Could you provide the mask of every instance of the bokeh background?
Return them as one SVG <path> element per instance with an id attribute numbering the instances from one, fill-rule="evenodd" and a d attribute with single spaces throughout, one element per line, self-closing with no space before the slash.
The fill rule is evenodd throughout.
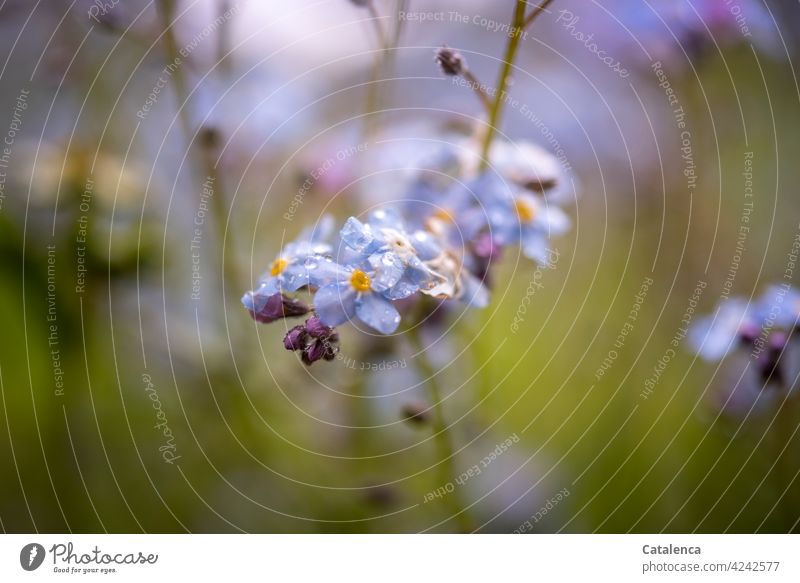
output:
<path id="1" fill-rule="evenodd" d="M 698 357 L 681 333 L 688 310 L 693 321 L 713 311 L 723 295 L 753 297 L 784 276 L 793 242 L 800 232 L 800 96 L 796 71 L 800 25 L 798 3 L 779 0 L 554 1 L 524 37 L 500 133 L 542 145 L 570 168 L 579 194 L 566 207 L 575 225 L 555 242 L 559 261 L 547 271 L 509 252 L 497 270 L 492 306 L 469 312 L 428 350 L 446 399 L 439 405 L 450 427 L 458 475 L 510 440 L 489 465 L 441 498 L 429 495 L 444 485 L 429 426 L 402 421 L 403 408 L 428 403 L 423 371 L 408 345 L 342 329 L 342 359 L 306 368 L 281 345 L 285 326 L 257 326 L 239 304 L 283 244 L 328 211 L 341 221 L 400 184 L 407 166 L 420 160 L 421 144 L 481 123 L 481 109 L 473 94 L 439 72 L 432 55 L 442 43 L 459 49 L 480 81 L 495 83 L 514 2 L 465 0 L 374 0 L 376 14 L 345 0 L 23 1 L 0 2 L 0 172 L 0 410 L 0 526 L 6 532 L 452 532 L 463 528 L 452 518 L 447 496 L 457 496 L 480 532 L 785 532 L 797 529 L 800 510 L 798 417 L 790 404 L 721 408 L 741 372 L 730 359 L 710 363 Z M 364 354 L 387 370 L 360 371 Z M 392 44 L 387 51 L 378 46 L 376 22 Z M 511 330 L 523 304 L 522 325 Z"/>

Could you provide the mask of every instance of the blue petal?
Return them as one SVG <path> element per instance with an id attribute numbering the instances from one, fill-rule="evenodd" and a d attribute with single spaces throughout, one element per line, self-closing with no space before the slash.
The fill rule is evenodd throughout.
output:
<path id="1" fill-rule="evenodd" d="M 689 333 L 689 340 L 700 356 L 707 360 L 720 360 L 731 348 L 736 346 L 735 340 L 739 330 L 747 320 L 748 303 L 739 299 L 730 299 L 720 306 L 716 315 L 703 318 L 697 321 L 692 327 Z"/>
<path id="2" fill-rule="evenodd" d="M 282 290 L 292 292 L 297 290 L 309 283 L 309 275 L 304 260 L 300 259 L 289 263 L 277 279 L 281 280 L 278 283 Z"/>
<path id="3" fill-rule="evenodd" d="M 369 223 L 373 228 L 390 228 L 398 230 L 404 230 L 404 221 L 398 212 L 392 208 L 389 207 L 376 210 L 371 213 Z"/>
<path id="4" fill-rule="evenodd" d="M 429 267 L 426 266 L 420 259 L 415 257 L 409 263 L 405 275 L 408 280 L 420 287 L 424 287 L 433 279 L 434 275 Z"/>
<path id="5" fill-rule="evenodd" d="M 434 237 L 431 234 L 424 231 L 417 231 L 411 236 L 411 241 L 418 255 L 421 259 L 428 260 L 432 259 L 441 253 L 441 248 Z"/>
<path id="6" fill-rule="evenodd" d="M 397 300 L 409 297 L 420 290 L 420 285 L 413 280 L 407 273 L 390 289 L 383 293 L 384 296 L 392 300 Z"/>
<path id="7" fill-rule="evenodd" d="M 248 291 L 243 296 L 241 299 L 243 306 L 248 310 L 252 312 L 258 311 L 263 305 L 266 301 L 266 295 L 263 299 L 256 294 L 256 292 Z"/>
<path id="8" fill-rule="evenodd" d="M 487 224 L 487 218 L 485 209 L 475 206 L 463 210 L 459 215 L 458 220 L 458 226 L 461 231 L 463 238 L 467 240 L 473 239 Z"/>
<path id="9" fill-rule="evenodd" d="M 372 253 L 378 249 L 382 243 L 376 239 L 369 226 L 362 223 L 354 217 L 350 217 L 346 222 L 340 232 L 341 239 L 347 246 L 360 253 L 367 255 Z"/>
<path id="10" fill-rule="evenodd" d="M 569 230 L 571 223 L 569 216 L 560 208 L 552 204 L 545 207 L 540 208 L 542 219 L 545 225 L 544 227 L 551 236 L 562 234 Z"/>
<path id="11" fill-rule="evenodd" d="M 384 334 L 389 334 L 395 331 L 399 325 L 400 321 L 400 315 L 391 302 L 379 294 L 375 293 L 363 293 L 356 300 L 356 313 L 361 320 L 367 325 Z"/>
<path id="12" fill-rule="evenodd" d="M 335 283 L 320 288 L 315 295 L 314 300 L 314 308 L 318 316 L 323 323 L 329 326 L 334 327 L 344 323 L 351 319 L 356 312 L 356 308 L 355 304 L 356 294 L 354 290 L 348 286 Z"/>
<path id="13" fill-rule="evenodd" d="M 522 248 L 525 256 L 535 261 L 541 265 L 546 266 L 550 264 L 550 260 L 549 240 L 546 234 L 535 228 L 528 228 L 524 230 L 522 238 Z"/>
<path id="14" fill-rule="evenodd" d="M 462 270 L 461 277 L 462 288 L 459 300 L 473 307 L 484 308 L 488 306 L 490 302 L 490 294 L 483 282 L 472 274 Z"/>
<path id="15" fill-rule="evenodd" d="M 255 292 L 255 293 L 263 295 L 266 297 L 273 295 L 280 292 L 281 282 L 279 277 L 270 276 L 266 279 L 262 281 L 260 286 Z"/>
<path id="16" fill-rule="evenodd" d="M 371 278 L 372 279 L 371 286 L 373 290 L 383 292 L 395 286 L 402 277 L 405 270 L 405 265 L 395 253 L 391 252 L 384 252 L 370 256 L 369 261 L 370 265 L 374 271 Z"/>
<path id="17" fill-rule="evenodd" d="M 513 200 L 513 195 L 508 183 L 495 173 L 488 172 L 467 183 L 467 187 L 473 196 L 477 198 L 482 204 L 487 205 L 496 204 L 502 202 L 508 203 Z"/>
<path id="18" fill-rule="evenodd" d="M 520 221 L 516 212 L 511 205 L 502 203 L 494 203 L 486 206 L 485 209 L 493 238 L 501 245 L 513 244 L 519 242 L 523 225 Z"/>
<path id="19" fill-rule="evenodd" d="M 436 204 L 443 204 L 443 208 L 452 211 L 477 203 L 477 196 L 470 183 L 453 182 L 443 194 L 432 200 Z"/>
<path id="20" fill-rule="evenodd" d="M 349 276 L 349 271 L 339 264 L 330 259 L 322 257 L 312 257 L 306 258 L 305 265 L 305 269 L 307 270 L 310 284 L 316 287 L 322 287 L 329 284 L 347 280 Z"/>

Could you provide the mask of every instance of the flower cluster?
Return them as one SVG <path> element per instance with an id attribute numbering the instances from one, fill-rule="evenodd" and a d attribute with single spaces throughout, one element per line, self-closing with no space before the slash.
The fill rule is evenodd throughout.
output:
<path id="1" fill-rule="evenodd" d="M 467 144 L 457 150 L 458 178 L 433 183 L 422 172 L 411 180 L 403 201 L 380 205 L 363 217 L 348 217 L 335 238 L 329 216 L 282 249 L 255 290 L 245 294 L 241 301 L 255 320 L 265 323 L 315 312 L 305 325 L 291 329 L 284 340 L 287 349 L 300 351 L 306 364 L 335 356 L 331 341 L 339 340 L 333 328 L 355 319 L 381 334 L 394 334 L 401 323 L 401 311 L 425 296 L 445 300 L 455 300 L 479 308 L 489 304 L 489 271 L 505 246 L 519 245 L 526 256 L 540 263 L 548 263 L 550 237 L 567 231 L 571 221 L 557 203 L 565 185 L 560 165 L 548 154 L 534 145 L 497 142 L 493 145 L 491 171 L 481 172 L 475 148 Z M 313 307 L 287 294 L 304 291 L 313 293 Z"/>
<path id="2" fill-rule="evenodd" d="M 784 392 L 791 390 L 800 372 L 796 329 L 800 323 L 800 292 L 786 284 L 770 286 L 761 297 L 753 301 L 737 298 L 726 299 L 718 308 L 714 315 L 699 320 L 690 331 L 689 340 L 700 356 L 707 360 L 716 361 L 730 355 L 742 358 L 746 366 L 739 377 L 747 373 L 747 378 L 737 378 L 735 384 L 740 386 L 739 390 L 726 398 L 726 406 L 730 408 L 749 408 L 760 396 L 761 390 L 771 386 Z"/>

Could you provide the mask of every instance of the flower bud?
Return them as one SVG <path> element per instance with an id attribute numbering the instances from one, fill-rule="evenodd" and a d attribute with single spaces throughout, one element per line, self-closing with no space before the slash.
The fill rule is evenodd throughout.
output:
<path id="1" fill-rule="evenodd" d="M 292 298 L 280 293 L 269 296 L 265 296 L 257 291 L 253 292 L 248 292 L 242 299 L 243 303 L 255 320 L 261 323 L 270 323 L 285 318 L 302 316 L 310 312 L 310 307 L 306 304 L 298 299 Z"/>
<path id="2" fill-rule="evenodd" d="M 405 404 L 402 408 L 401 413 L 404 420 L 417 425 L 424 425 L 429 421 L 430 415 L 429 408 L 419 401 Z"/>
<path id="3" fill-rule="evenodd" d="M 301 359 L 306 365 L 310 365 L 319 360 L 333 360 L 338 352 L 338 335 L 334 329 L 323 324 L 317 317 L 313 316 L 302 325 L 293 327 L 284 337 L 284 346 L 287 350 L 300 352 Z"/>
<path id="4" fill-rule="evenodd" d="M 319 360 L 323 359 L 326 352 L 326 348 L 325 343 L 318 340 L 316 340 L 306 346 L 301 355 L 301 359 L 305 364 L 310 365 Z"/>
<path id="5" fill-rule="evenodd" d="M 330 336 L 334 333 L 333 329 L 322 323 L 320 319 L 316 316 L 313 316 L 307 320 L 305 324 L 305 328 L 308 334 L 315 338 L 325 338 Z"/>
<path id="6" fill-rule="evenodd" d="M 295 326 L 284 336 L 284 345 L 287 350 L 294 351 L 301 350 L 304 348 L 307 336 L 304 326 Z"/>
<path id="7" fill-rule="evenodd" d="M 466 67 L 465 61 L 460 53 L 446 46 L 443 46 L 437 51 L 435 59 L 440 68 L 445 75 L 454 76 L 461 75 Z"/>

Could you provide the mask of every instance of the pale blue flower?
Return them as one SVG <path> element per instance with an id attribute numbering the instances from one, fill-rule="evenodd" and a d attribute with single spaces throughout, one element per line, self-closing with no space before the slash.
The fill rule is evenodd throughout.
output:
<path id="1" fill-rule="evenodd" d="M 433 286 L 440 277 L 425 264 L 422 258 L 435 257 L 441 252 L 432 236 L 421 231 L 409 232 L 402 218 L 393 208 L 378 209 L 371 213 L 367 223 L 363 223 L 354 217 L 349 218 L 340 233 L 342 242 L 359 256 L 353 263 L 365 262 L 372 269 L 374 276 L 373 287 L 390 299 L 403 299 Z"/>
<path id="2" fill-rule="evenodd" d="M 361 268 L 353 266 L 339 266 L 337 280 L 319 288 L 314 297 L 314 308 L 321 321 L 327 326 L 335 327 L 357 317 L 368 326 L 384 334 L 394 333 L 400 322 L 400 315 L 390 300 L 384 294 L 387 281 L 382 281 L 375 271 L 365 266 Z"/>
<path id="3" fill-rule="evenodd" d="M 745 300 L 738 298 L 731 298 L 722 303 L 717 310 L 716 314 L 698 320 L 691 329 L 688 337 L 691 344 L 701 357 L 707 360 L 719 360 L 732 348 L 736 347 L 742 330 L 751 331 L 756 335 L 761 326 L 748 313 L 748 304 Z"/>
<path id="4" fill-rule="evenodd" d="M 723 357 L 732 349 L 742 344 L 751 349 L 766 346 L 768 339 L 777 334 L 789 334 L 798 324 L 798 315 L 800 311 L 800 292 L 788 286 L 782 285 L 772 285 L 767 288 L 760 298 L 751 302 L 741 298 L 726 299 L 718 308 L 715 314 L 698 320 L 689 333 L 689 341 L 702 357 L 708 360 L 718 360 Z"/>
<path id="5" fill-rule="evenodd" d="M 331 254 L 332 248 L 327 241 L 333 229 L 333 221 L 331 216 L 325 216 L 314 226 L 304 230 L 296 240 L 287 244 L 271 264 L 269 272 L 262 279 L 258 288 L 255 293 L 265 296 L 270 296 L 277 293 L 296 291 L 310 283 L 310 269 L 316 266 L 320 258 Z"/>
<path id="6" fill-rule="evenodd" d="M 798 319 L 800 315 L 800 291 L 786 285 L 771 285 L 765 291 L 758 305 L 758 312 L 763 320 L 772 327 L 779 327 L 785 329 L 791 329 L 799 325 Z"/>
<path id="7" fill-rule="evenodd" d="M 487 225 L 488 219 L 484 201 L 497 199 L 505 186 L 500 178 L 493 174 L 488 173 L 465 182 L 454 182 L 448 188 L 433 199 L 428 206 L 424 224 L 426 229 L 437 236 L 449 248 L 464 249 Z"/>
<path id="8" fill-rule="evenodd" d="M 494 192 L 485 204 L 492 236 L 497 243 L 504 246 L 519 243 L 525 256 L 543 265 L 548 265 L 551 257 L 549 242 L 552 237 L 565 233 L 571 225 L 570 219 L 562 209 L 542 198 L 528 192 L 507 190 Z"/>

